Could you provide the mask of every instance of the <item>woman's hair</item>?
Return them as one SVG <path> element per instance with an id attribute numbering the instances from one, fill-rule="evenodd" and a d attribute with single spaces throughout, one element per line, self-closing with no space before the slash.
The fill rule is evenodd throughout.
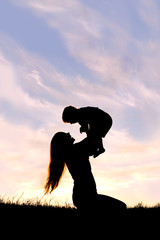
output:
<path id="1" fill-rule="evenodd" d="M 47 194 L 49 191 L 50 193 L 57 187 L 64 172 L 66 166 L 65 159 L 68 148 L 66 134 L 67 133 L 59 132 L 55 134 L 51 141 L 50 148 L 50 161 L 48 169 L 48 178 L 47 178 L 45 186 L 44 185 L 45 190 L 45 194 Z"/>

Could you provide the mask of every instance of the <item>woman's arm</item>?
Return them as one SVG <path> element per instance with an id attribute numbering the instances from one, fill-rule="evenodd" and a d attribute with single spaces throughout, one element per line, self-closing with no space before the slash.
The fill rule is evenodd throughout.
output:
<path id="1" fill-rule="evenodd" d="M 87 137 L 83 139 L 83 140 L 79 142 L 74 144 L 79 150 L 79 153 L 82 154 L 82 153 L 88 155 L 88 156 L 92 156 L 94 153 L 93 143 L 90 138 Z"/>

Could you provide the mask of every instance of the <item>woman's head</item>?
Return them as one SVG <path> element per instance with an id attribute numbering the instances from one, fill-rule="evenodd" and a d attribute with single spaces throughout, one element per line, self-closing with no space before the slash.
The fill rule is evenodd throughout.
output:
<path id="1" fill-rule="evenodd" d="M 57 187 L 65 169 L 66 164 L 65 161 L 69 152 L 70 151 L 75 139 L 71 137 L 70 133 L 58 132 L 53 137 L 51 141 L 50 148 L 50 161 L 48 169 L 48 177 L 45 186 L 45 191 L 46 193 L 51 192 Z"/>

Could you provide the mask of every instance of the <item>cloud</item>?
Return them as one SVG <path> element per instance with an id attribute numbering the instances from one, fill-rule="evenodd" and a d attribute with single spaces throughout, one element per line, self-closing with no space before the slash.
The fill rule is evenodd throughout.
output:
<path id="1" fill-rule="evenodd" d="M 78 75 L 73 78 L 70 76 L 69 78 L 59 73 L 48 68 L 48 64 L 45 64 L 48 73 L 44 73 L 44 68 L 37 70 L 37 66 L 32 71 L 31 75 L 35 80 L 38 85 L 44 88 L 44 83 L 40 80 L 40 74 L 41 74 L 41 80 L 45 79 L 45 85 L 48 78 L 59 83 L 63 80 L 63 84 L 59 84 L 62 93 L 58 93 L 57 99 L 62 102 L 66 101 L 67 105 L 72 103 L 74 98 L 75 105 L 79 106 L 86 105 L 97 105 L 107 111 L 111 111 L 111 114 L 117 113 L 122 114 L 125 106 L 134 107 L 135 105 L 135 101 L 134 96 L 130 90 L 131 85 L 129 80 L 130 78 L 130 72 L 127 72 L 124 65 L 125 63 L 121 57 L 117 56 L 112 56 L 104 46 L 104 42 L 106 42 L 106 38 L 103 38 L 106 28 L 115 33 L 113 37 L 107 36 L 108 39 L 113 42 L 117 37 L 120 44 L 120 40 L 125 45 L 128 38 L 127 33 L 118 25 L 112 22 L 112 24 L 108 21 L 96 11 L 87 7 L 78 1 L 72 1 L 61 3 L 47 1 L 23 1 L 24 5 L 29 7 L 33 11 L 40 14 L 49 25 L 60 33 L 64 39 L 64 43 L 72 57 L 82 63 L 86 68 L 90 70 L 90 74 L 88 79 Z M 50 84 L 48 84 L 48 91 L 57 91 L 57 88 Z M 35 78 L 35 71 L 37 71 L 39 75 Z M 91 97 L 96 94 L 96 98 Z M 17 1 L 17 5 L 21 2 Z M 48 75 L 49 72 L 53 74 Z M 71 11 L 74 14 L 70 14 Z M 98 47 L 102 44 L 102 47 Z M 38 82 L 37 81 L 37 77 L 38 76 Z M 30 58 L 30 61 L 33 62 Z M 46 86 L 45 89 L 47 91 Z"/>
<path id="2" fill-rule="evenodd" d="M 103 87 L 105 83 L 108 92 L 111 88 L 114 94 L 121 94 L 122 98 L 126 94 L 126 102 L 129 95 L 130 100 L 128 102 L 132 101 L 131 105 L 135 105 L 134 93 L 131 89 L 138 90 L 138 83 L 142 82 L 147 89 L 146 79 L 156 79 L 152 76 L 152 72 L 147 70 L 154 67 L 156 62 L 159 60 L 157 52 L 158 47 L 154 41 L 150 42 L 142 42 L 136 39 L 124 28 L 117 22 L 114 21 L 101 14 L 97 11 L 90 7 L 90 8 L 78 1 L 65 1 L 58 3 L 54 0 L 53 2 L 40 0 L 42 1 L 23 1 L 24 6 L 28 6 L 32 11 L 41 13 L 44 19 L 52 28 L 56 28 L 57 30 L 62 36 L 70 54 L 77 60 L 90 70 L 94 79 L 93 82 L 103 81 Z M 135 52 L 127 51 L 131 45 L 135 48 Z M 158 74 L 158 66 L 156 66 L 154 72 Z M 153 56 L 153 50 L 157 56 L 156 60 Z M 135 11 L 139 11 L 135 3 Z M 141 4 L 145 5 L 145 1 L 141 1 Z M 149 8 L 148 4 L 155 5 L 150 2 L 146 4 Z M 105 33 L 109 30 L 110 34 Z M 20 1 L 15 1 L 19 4 L 20 4 Z M 147 11 L 144 7 L 145 13 Z"/>
<path id="3" fill-rule="evenodd" d="M 49 149 L 48 143 L 49 141 L 48 136 L 45 131 L 45 129 L 40 129 L 34 130 L 25 125 L 19 125 L 17 126 L 11 123 L 3 117 L 1 115 L 0 120 L 0 130 L 1 132 L 0 143 L 1 163 L 0 161 L 1 169 L 1 182 L 0 184 L 1 194 L 9 193 L 15 194 L 18 192 L 22 193 L 24 189 L 22 185 L 29 184 L 28 188 L 36 187 L 43 184 L 44 178 L 44 170 L 48 163 L 48 147 Z"/>
<path id="4" fill-rule="evenodd" d="M 160 25 L 159 11 L 157 2 L 154 0 L 149 0 L 147 1 L 143 0 L 139 0 L 138 3 L 138 8 L 137 8 L 140 15 L 142 19 L 147 25 L 150 28 L 155 31 L 159 31 Z"/>
<path id="5" fill-rule="evenodd" d="M 106 150 L 105 154 L 101 155 L 98 161 L 93 159 L 92 162 L 93 169 L 97 184 L 98 191 L 121 199 L 125 201 L 130 205 L 135 204 L 135 202 L 141 202 L 143 198 L 145 202 L 146 201 L 150 204 L 156 204 L 155 199 L 158 201 L 160 192 L 159 194 L 157 190 L 157 194 L 156 198 L 153 196 L 152 191 L 153 186 L 158 186 L 160 181 L 159 176 L 159 168 L 160 170 L 159 157 L 160 150 L 159 143 L 159 136 L 155 139 L 150 141 L 142 142 L 137 141 L 126 131 L 119 131 L 111 130 L 108 135 L 105 139 L 104 144 L 106 146 Z"/>
<path id="6" fill-rule="evenodd" d="M 17 119 L 18 123 L 27 121 L 31 123 L 35 122 L 40 124 L 49 123 L 54 119 L 56 123 L 56 116 L 62 109 L 59 110 L 65 102 L 65 94 L 66 89 L 70 87 L 70 82 L 68 78 L 61 73 L 55 70 L 53 66 L 44 60 L 30 54 L 19 46 L 11 39 L 1 34 L 1 48 L 0 59 L 1 89 L 0 93 L 1 105 L 1 109 L 3 113 L 8 115 L 11 106 L 13 112 L 18 113 Z M 16 50 L 14 51 L 13 45 Z M 55 116 L 55 112 L 57 113 Z M 6 48 L 5 43 L 7 46 Z"/>
<path id="7" fill-rule="evenodd" d="M 20 105 L 22 101 L 22 99 L 24 100 L 27 96 L 22 93 L 22 91 L 15 82 L 15 74 L 13 66 L 8 61 L 4 59 L 3 55 L 1 55 L 0 58 L 1 58 L 0 65 L 1 84 L 0 88 L 1 87 L 0 97 L 5 100 L 8 101 L 14 105 Z M 3 92 L 2 90 L 3 88 Z"/>
<path id="8" fill-rule="evenodd" d="M 114 91 L 107 86 L 104 86 L 103 83 L 94 82 L 90 82 L 90 80 L 79 75 L 73 76 L 68 76 L 62 72 L 59 72 L 55 67 L 45 60 L 28 52 L 17 45 L 14 41 L 3 35 L 1 35 L 1 58 L 4 59 L 0 64 L 1 74 L 5 83 L 3 87 L 4 91 L 1 91 L 0 95 L 1 99 L 5 101 L 21 113 L 21 117 L 28 115 L 28 121 L 30 117 L 32 121 L 46 121 L 47 123 L 56 118 L 54 112 L 60 113 L 65 106 L 73 103 L 77 106 L 90 105 L 97 105 L 102 108 L 108 106 L 108 111 L 112 109 L 113 112 L 116 112 L 117 108 L 122 109 L 124 104 L 134 105 L 134 100 L 129 96 L 122 98 L 123 97 L 114 96 Z M 16 52 L 13 47 L 10 52 L 10 46 L 15 46 Z M 96 94 L 96 99 L 91 97 Z M 3 109 L 4 113 L 8 109 Z M 16 58 L 16 64 L 14 63 Z"/>

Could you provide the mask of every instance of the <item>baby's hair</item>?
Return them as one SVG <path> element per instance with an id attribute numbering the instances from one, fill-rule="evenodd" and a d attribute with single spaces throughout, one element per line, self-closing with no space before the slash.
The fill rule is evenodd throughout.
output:
<path id="1" fill-rule="evenodd" d="M 70 122 L 70 118 L 75 114 L 75 110 L 77 110 L 77 108 L 72 106 L 67 106 L 64 110 L 62 116 L 62 120 L 65 122 Z"/>

